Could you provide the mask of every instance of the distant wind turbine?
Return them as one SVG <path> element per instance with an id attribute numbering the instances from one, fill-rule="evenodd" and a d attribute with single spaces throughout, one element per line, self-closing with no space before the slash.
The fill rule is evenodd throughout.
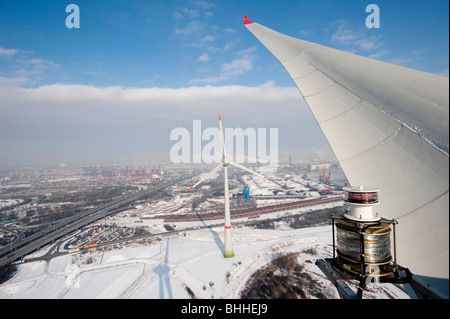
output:
<path id="1" fill-rule="evenodd" d="M 221 117 L 219 115 L 219 121 L 221 138 L 222 154 L 222 163 L 215 168 L 209 173 L 189 189 L 190 191 L 217 172 L 222 168 L 224 169 L 224 190 L 225 212 L 225 233 L 224 240 L 225 238 L 224 257 L 229 258 L 234 257 L 234 254 L 232 246 L 231 229 L 231 221 L 229 203 L 228 175 L 228 165 L 231 165 L 246 171 L 264 178 L 268 180 L 268 178 L 256 172 L 237 163 L 230 161 L 227 159 L 223 133 Z"/>

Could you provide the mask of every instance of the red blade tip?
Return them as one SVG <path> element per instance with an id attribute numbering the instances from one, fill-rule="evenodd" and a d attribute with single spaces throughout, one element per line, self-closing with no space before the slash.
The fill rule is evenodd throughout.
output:
<path id="1" fill-rule="evenodd" d="M 245 15 L 244 20 L 244 25 L 254 23 L 254 21 L 249 20 L 247 15 Z"/>
<path id="2" fill-rule="evenodd" d="M 190 191 L 194 188 L 192 187 L 190 187 L 189 190 Z"/>
<path id="3" fill-rule="evenodd" d="M 221 121 L 221 116 L 219 114 L 219 121 Z"/>

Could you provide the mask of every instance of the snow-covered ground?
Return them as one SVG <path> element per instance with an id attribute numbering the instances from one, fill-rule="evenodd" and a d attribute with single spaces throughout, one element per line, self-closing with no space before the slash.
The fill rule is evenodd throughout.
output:
<path id="1" fill-rule="evenodd" d="M 0 199 L 0 209 L 12 206 L 15 206 L 23 202 L 23 199 Z"/>
<path id="2" fill-rule="evenodd" d="M 59 299 L 63 298 L 78 299 L 106 298 L 111 299 L 129 298 L 170 299 L 198 298 L 203 299 L 238 299 L 253 273 L 282 254 L 299 251 L 297 261 L 313 279 L 318 290 L 329 299 L 340 298 L 336 289 L 315 264 L 316 259 L 332 257 L 332 243 L 331 226 L 297 229 L 293 229 L 284 221 L 276 221 L 277 230 L 259 229 L 236 225 L 249 221 L 247 217 L 243 219 L 233 219 L 233 245 L 235 257 L 227 259 L 223 257 L 223 220 L 170 223 L 175 230 L 208 225 L 206 229 L 196 229 L 169 236 L 159 236 L 145 243 L 141 241 L 101 248 L 91 248 L 85 253 L 79 252 L 56 257 L 48 261 L 37 261 L 20 264 L 14 276 L 0 286 L 0 299 Z M 186 194 L 182 193 L 167 201 L 161 200 L 138 204 L 134 209 L 102 219 L 97 223 L 125 227 L 142 227 L 152 233 L 165 232 L 163 219 L 147 219 L 155 216 L 169 214 L 186 214 L 192 211 L 191 203 L 203 193 Z M 410 298 L 394 285 L 383 284 L 366 290 L 364 298 Z M 245 177 L 252 194 L 273 195 L 273 189 L 283 190 L 280 186 L 263 179 Z M 315 210 L 342 206 L 341 201 L 310 207 L 299 208 L 287 211 L 266 214 L 258 219 L 286 217 Z M 305 191 L 304 182 L 296 175 L 285 186 L 300 191 Z M 281 200 L 269 199 L 258 199 L 257 206 L 278 204 Z M 215 198 L 203 203 L 205 209 L 222 203 L 222 199 Z M 48 246 L 35 253 L 32 257 L 44 256 L 52 246 Z M 63 245 L 72 239 L 67 238 L 60 245 L 59 251 L 64 251 Z M 352 281 L 351 286 L 356 292 L 357 283 Z"/>
<path id="3" fill-rule="evenodd" d="M 332 243 L 330 226 L 301 229 L 291 229 L 285 225 L 280 225 L 279 230 L 266 230 L 247 228 L 237 228 L 233 230 L 233 245 L 235 257 L 227 259 L 223 257 L 223 227 L 200 229 L 164 237 L 149 244 L 137 244 L 117 249 L 91 249 L 86 254 L 76 253 L 53 258 L 49 262 L 41 261 L 20 264 L 15 276 L 0 286 L 0 299 L 23 298 L 55 299 L 64 298 L 110 298 L 114 299 L 123 298 L 137 299 L 142 298 L 160 299 L 175 298 L 191 298 L 193 293 L 196 298 L 205 299 L 239 298 L 242 290 L 252 274 L 281 253 L 292 252 L 304 252 L 311 248 L 317 253 L 313 256 L 308 253 L 301 253 L 297 259 L 315 279 L 320 290 L 330 299 L 339 297 L 335 288 L 324 276 L 314 262 L 318 258 L 327 258 L 332 256 Z M 408 296 L 395 286 L 383 284 L 367 293 L 365 298 L 408 298 Z"/>

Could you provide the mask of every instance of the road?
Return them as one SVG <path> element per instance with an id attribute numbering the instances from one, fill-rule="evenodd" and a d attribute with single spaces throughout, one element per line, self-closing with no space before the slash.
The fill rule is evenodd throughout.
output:
<path id="1" fill-rule="evenodd" d="M 21 259 L 24 256 L 65 236 L 85 226 L 114 213 L 117 209 L 129 204 L 136 200 L 147 193 L 153 191 L 168 187 L 183 180 L 194 177 L 194 175 L 190 175 L 174 180 L 161 183 L 149 189 L 131 194 L 121 196 L 108 203 L 89 211 L 81 217 L 77 216 L 65 219 L 63 222 L 29 236 L 19 241 L 16 240 L 13 244 L 3 248 L 0 252 L 0 268 L 11 262 Z"/>

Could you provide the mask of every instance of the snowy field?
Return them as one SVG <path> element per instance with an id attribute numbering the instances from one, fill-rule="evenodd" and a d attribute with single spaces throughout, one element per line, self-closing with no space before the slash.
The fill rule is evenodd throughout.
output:
<path id="1" fill-rule="evenodd" d="M 318 283 L 317 288 L 330 299 L 339 298 L 336 290 L 314 263 L 316 258 L 327 258 L 332 256 L 332 242 L 330 226 L 301 229 L 293 229 L 281 224 L 279 230 L 266 230 L 246 228 L 237 228 L 233 230 L 233 245 L 235 257 L 227 259 L 223 258 L 223 227 L 200 229 L 164 237 L 151 244 L 133 246 L 116 250 L 91 249 L 86 253 L 70 254 L 51 259 L 49 262 L 41 261 L 20 264 L 14 277 L 0 286 L 0 299 L 89 299 L 94 298 L 117 299 L 188 299 L 193 297 L 201 299 L 237 299 L 252 274 L 281 253 L 292 252 L 303 252 L 312 247 L 316 253 L 313 257 L 310 253 L 301 253 L 298 258 L 299 264 L 303 264 Z M 410 298 L 395 286 L 383 284 L 372 289 L 364 295 L 367 298 L 385 299 L 390 298 Z"/>
<path id="2" fill-rule="evenodd" d="M 339 299 L 338 291 L 315 264 L 316 259 L 332 257 L 332 241 L 331 226 L 297 229 L 293 229 L 284 221 L 275 222 L 276 229 L 257 229 L 237 225 L 249 222 L 247 217 L 233 220 L 233 245 L 235 258 L 223 258 L 224 243 L 223 220 L 213 220 L 171 223 L 175 229 L 197 228 L 195 230 L 183 231 L 176 235 L 154 237 L 146 242 L 134 241 L 119 245 L 91 248 L 84 253 L 78 252 L 56 257 L 48 261 L 36 261 L 19 264 L 17 271 L 12 278 L 0 286 L 0 299 L 220 299 L 238 299 L 254 273 L 281 255 L 292 252 L 298 253 L 297 261 L 312 278 L 315 289 L 328 299 Z M 182 193 L 167 201 L 159 200 L 137 205 L 134 209 L 102 219 L 96 225 L 102 224 L 133 228 L 140 227 L 151 233 L 166 232 L 163 219 L 147 219 L 156 216 L 170 214 L 189 214 L 192 210 L 192 204 L 202 193 L 186 194 Z M 408 299 L 408 295 L 394 285 L 386 284 L 376 286 L 372 284 L 364 291 L 364 299 Z M 292 216 L 316 210 L 342 206 L 342 202 L 334 202 L 311 207 L 305 207 L 262 215 L 258 220 Z M 263 179 L 253 178 L 247 181 L 253 194 L 273 195 L 273 189 L 285 192 L 280 186 Z M 305 182 L 298 176 L 290 176 L 287 182 L 280 180 L 292 190 L 306 191 Z M 271 205 L 288 202 L 293 200 L 258 199 L 257 206 Z M 201 207 L 207 210 L 224 202 L 221 198 L 215 198 L 203 203 Z M 27 257 L 39 257 L 47 253 L 54 246 L 47 246 Z M 58 249 L 62 253 L 64 244 L 70 241 L 72 237 L 64 240 Z M 350 282 L 351 287 L 355 292 L 359 282 Z M 309 191 L 307 197 L 320 195 L 315 191 Z M 305 292 L 306 298 L 315 298 L 313 294 Z M 3 206 L 14 204 L 3 202 Z"/>

